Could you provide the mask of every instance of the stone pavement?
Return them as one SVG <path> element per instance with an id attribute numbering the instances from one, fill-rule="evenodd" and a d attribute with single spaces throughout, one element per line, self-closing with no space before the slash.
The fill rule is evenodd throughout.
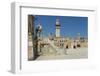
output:
<path id="1" fill-rule="evenodd" d="M 84 58 L 88 58 L 88 48 L 79 48 L 75 49 L 67 49 L 67 55 L 62 55 L 64 54 L 60 55 L 48 55 L 44 56 L 40 56 L 35 60 L 47 60 L 60 59 L 77 59 Z"/>

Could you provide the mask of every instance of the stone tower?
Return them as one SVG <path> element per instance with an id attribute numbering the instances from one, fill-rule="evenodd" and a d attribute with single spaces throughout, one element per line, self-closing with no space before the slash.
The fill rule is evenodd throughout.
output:
<path id="1" fill-rule="evenodd" d="M 60 22 L 58 18 L 56 20 L 56 37 L 60 37 Z"/>

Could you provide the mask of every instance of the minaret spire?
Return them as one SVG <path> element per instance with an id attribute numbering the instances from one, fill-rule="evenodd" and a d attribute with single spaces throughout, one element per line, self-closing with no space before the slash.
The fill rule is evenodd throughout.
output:
<path id="1" fill-rule="evenodd" d="M 56 21 L 56 25 L 60 26 L 60 21 L 58 17 L 57 17 Z"/>

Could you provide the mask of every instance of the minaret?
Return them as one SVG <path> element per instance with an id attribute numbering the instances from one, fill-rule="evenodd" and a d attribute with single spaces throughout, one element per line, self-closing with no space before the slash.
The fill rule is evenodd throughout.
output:
<path id="1" fill-rule="evenodd" d="M 80 33 L 77 33 L 77 39 L 80 40 L 81 36 L 80 37 Z"/>
<path id="2" fill-rule="evenodd" d="M 56 20 L 56 37 L 60 37 L 60 22 L 58 18 Z"/>

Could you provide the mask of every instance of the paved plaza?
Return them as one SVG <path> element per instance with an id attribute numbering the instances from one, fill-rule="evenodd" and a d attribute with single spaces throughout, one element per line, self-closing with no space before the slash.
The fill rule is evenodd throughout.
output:
<path id="1" fill-rule="evenodd" d="M 86 48 L 79 48 L 75 49 L 67 49 L 67 54 L 65 56 L 64 54 L 60 55 L 48 55 L 44 56 L 40 56 L 35 60 L 47 60 L 60 59 L 75 59 L 88 58 L 88 49 Z"/>

